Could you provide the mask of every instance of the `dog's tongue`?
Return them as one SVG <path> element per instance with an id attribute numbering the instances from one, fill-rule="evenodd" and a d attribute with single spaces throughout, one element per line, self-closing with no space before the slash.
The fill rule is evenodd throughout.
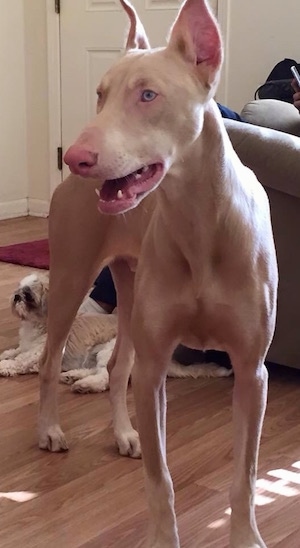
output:
<path id="1" fill-rule="evenodd" d="M 163 175 L 163 164 L 159 163 L 155 163 L 145 167 L 143 167 L 138 170 L 120 178 L 108 180 L 105 181 L 100 191 L 96 190 L 97 195 L 99 196 L 98 209 L 101 213 L 110 214 L 116 214 L 124 212 L 136 207 L 145 194 L 151 192 L 160 181 Z"/>
<path id="2" fill-rule="evenodd" d="M 138 194 L 144 191 L 143 184 L 151 178 L 155 173 L 157 165 L 153 164 L 152 165 L 145 167 L 118 179 L 106 180 L 100 192 L 100 199 L 106 202 L 113 201 L 113 200 L 132 199 Z"/>

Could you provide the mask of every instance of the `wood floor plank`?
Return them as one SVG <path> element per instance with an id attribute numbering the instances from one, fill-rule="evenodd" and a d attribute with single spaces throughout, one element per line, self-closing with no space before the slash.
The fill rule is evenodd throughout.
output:
<path id="1" fill-rule="evenodd" d="M 14 548 L 19 545 L 25 548 L 144 548 L 147 523 L 147 515 L 141 462 L 120 457 L 114 445 L 108 394 L 90 395 L 74 395 L 68 386 L 60 386 L 60 407 L 61 419 L 70 447 L 69 453 L 53 455 L 38 450 L 36 432 L 39 393 L 38 376 L 32 375 L 10 379 L 0 379 L 0 419 L 1 423 L 0 446 L 0 548 Z M 228 494 L 232 473 L 232 444 L 231 403 L 233 379 L 178 380 L 168 380 L 168 459 L 176 491 L 176 506 L 182 548 L 228 548 Z M 260 455 L 257 494 L 257 509 L 258 521 L 268 548 L 300 548 L 299 508 L 300 502 L 300 372 L 272 365 L 270 369 L 270 387 L 268 408 L 264 428 Z M 0 351 L 17 343 L 18 322 L 10 313 L 9 296 L 20 279 L 34 269 L 0 263 Z M 47 236 L 47 220 L 24 218 L 0 222 L 0 245 L 42 238 Z M 128 397 L 130 412 L 134 419 L 133 397 L 130 389 Z"/>

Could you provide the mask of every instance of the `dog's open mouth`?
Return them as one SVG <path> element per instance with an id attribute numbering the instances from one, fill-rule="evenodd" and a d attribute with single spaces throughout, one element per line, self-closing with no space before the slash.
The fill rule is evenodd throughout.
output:
<path id="1" fill-rule="evenodd" d="M 124 212 L 136 206 L 140 202 L 144 195 L 154 189 L 160 181 L 163 175 L 163 165 L 160 163 L 155 163 L 141 168 L 123 177 L 105 181 L 100 191 L 99 196 L 98 208 L 101 213 L 114 214 Z"/>

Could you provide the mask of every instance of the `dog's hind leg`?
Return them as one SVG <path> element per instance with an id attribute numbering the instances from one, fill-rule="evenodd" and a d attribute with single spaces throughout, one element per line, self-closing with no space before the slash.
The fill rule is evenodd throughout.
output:
<path id="1" fill-rule="evenodd" d="M 110 396 L 112 407 L 114 434 L 121 455 L 126 455 L 136 458 L 140 458 L 140 447 L 138 434 L 133 428 L 129 416 L 127 406 L 127 393 L 128 383 L 132 368 L 134 355 L 133 345 L 130 333 L 130 324 L 133 301 L 133 296 L 134 274 L 130 269 L 126 260 L 117 260 L 110 266 L 117 291 L 118 311 L 118 332 L 115 347 L 111 358 L 108 365 L 108 369 L 110 378 Z"/>
<path id="2" fill-rule="evenodd" d="M 250 365 L 247 357 L 247 363 L 243 363 L 240 356 L 231 355 L 235 375 L 233 398 L 234 444 L 234 476 L 230 499 L 232 508 L 231 525 L 230 548 L 265 548 L 265 544 L 261 537 L 256 524 L 255 509 L 255 497 L 257 466 L 259 448 L 262 426 L 266 407 L 268 382 L 268 373 L 263 361 L 264 357 L 253 359 Z"/>
<path id="3" fill-rule="evenodd" d="M 39 447 L 53 451 L 67 450 L 67 444 L 63 433 L 59 425 L 58 402 L 58 386 L 63 348 L 76 313 L 84 297 L 91 286 L 100 269 L 102 244 L 106 235 L 106 226 L 109 221 L 98 213 L 96 205 L 95 184 L 76 177 L 70 177 L 57 188 L 51 203 L 49 222 L 50 267 L 48 313 L 48 337 L 40 368 L 40 403 L 39 426 Z"/>

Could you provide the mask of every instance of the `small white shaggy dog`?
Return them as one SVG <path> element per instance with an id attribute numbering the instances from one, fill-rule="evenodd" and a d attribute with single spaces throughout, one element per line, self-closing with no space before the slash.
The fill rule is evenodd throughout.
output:
<path id="1" fill-rule="evenodd" d="M 116 314 L 85 313 L 84 308 L 80 308 L 71 329 L 65 346 L 62 364 L 61 382 L 72 385 L 72 390 L 78 392 L 101 392 L 109 388 L 109 378 L 107 368 L 107 363 L 114 347 L 117 330 L 117 318 Z M 39 369 L 39 363 L 46 339 L 47 309 L 49 280 L 47 274 L 38 274 L 34 273 L 23 278 L 11 298 L 11 304 L 12 312 L 20 319 L 19 340 L 19 347 L 7 350 L 0 354 L 0 376 L 12 376 L 29 373 L 37 373 Z M 230 375 L 232 371 L 214 364 L 199 364 L 183 366 L 174 361 L 169 364 L 168 377 L 217 377 Z"/>

